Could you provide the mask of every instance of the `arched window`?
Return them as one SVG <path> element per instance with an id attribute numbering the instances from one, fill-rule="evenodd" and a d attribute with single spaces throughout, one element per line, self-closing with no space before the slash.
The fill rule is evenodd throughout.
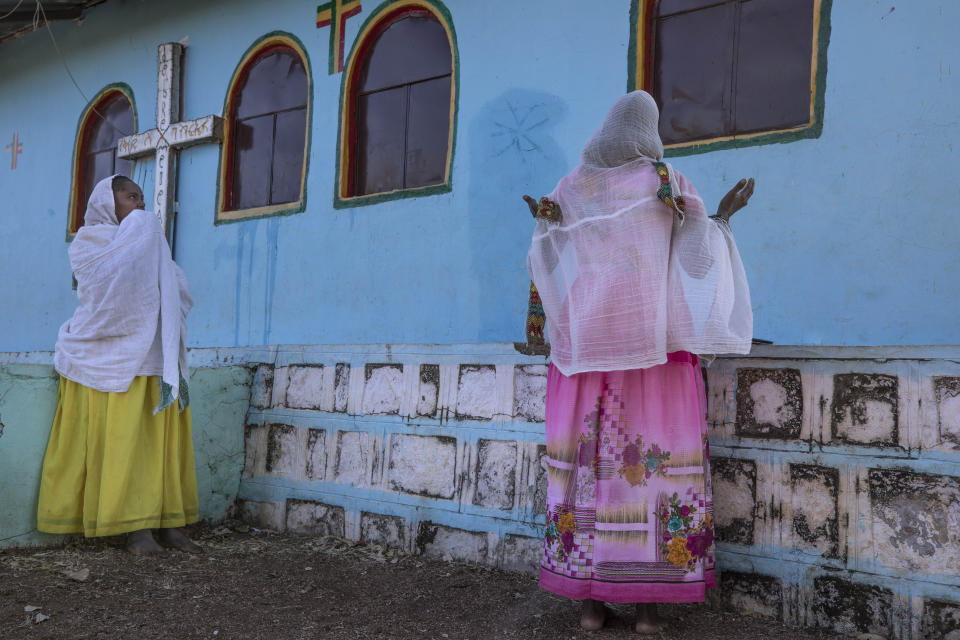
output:
<path id="1" fill-rule="evenodd" d="M 397 3 L 370 17 L 358 37 L 345 74 L 346 87 L 342 115 L 338 194 L 338 205 L 348 205 L 369 202 L 371 196 L 401 197 L 449 190 L 457 86 L 456 51 L 448 14 L 437 3 L 418 0 Z"/>
<path id="2" fill-rule="evenodd" d="M 68 235 L 72 235 L 83 225 L 86 204 L 92 189 L 98 181 L 115 173 L 130 175 L 132 161 L 117 158 L 117 141 L 122 137 L 136 133 L 136 119 L 133 107 L 132 92 L 124 85 L 112 85 L 99 93 L 86 108 L 80 118 L 75 149 Z"/>
<path id="3" fill-rule="evenodd" d="M 218 221 L 303 211 L 311 87 L 309 67 L 301 45 L 290 36 L 274 34 L 258 41 L 244 56 L 231 83 L 224 113 L 226 118 L 223 170 L 218 210 Z"/>

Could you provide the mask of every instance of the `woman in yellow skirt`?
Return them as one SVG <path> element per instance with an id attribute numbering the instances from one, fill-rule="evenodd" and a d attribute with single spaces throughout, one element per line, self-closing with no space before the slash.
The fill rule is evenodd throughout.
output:
<path id="1" fill-rule="evenodd" d="M 184 273 L 174 262 L 158 218 L 145 210 L 141 188 L 124 176 L 112 176 L 99 182 L 92 192 L 82 225 L 69 249 L 80 304 L 73 316 L 59 329 L 54 364 L 60 378 L 58 405 L 44 461 L 38 508 L 38 530 L 58 534 L 82 533 L 87 537 L 128 534 L 127 547 L 132 553 L 163 556 L 167 546 L 193 553 L 202 551 L 180 528 L 198 519 L 198 500 L 186 376 L 185 319 L 192 305 Z M 153 536 L 152 529 L 159 529 L 159 543 Z"/>

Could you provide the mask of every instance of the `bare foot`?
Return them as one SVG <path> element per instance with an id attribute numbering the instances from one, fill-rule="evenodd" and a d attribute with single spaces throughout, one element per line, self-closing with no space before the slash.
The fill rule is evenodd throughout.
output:
<path id="1" fill-rule="evenodd" d="M 656 634 L 662 631 L 666 620 L 658 614 L 656 603 L 638 603 L 636 606 L 636 614 L 637 618 L 635 626 L 635 631 L 640 634 Z"/>
<path id="2" fill-rule="evenodd" d="M 184 552 L 194 554 L 202 553 L 203 549 L 188 538 L 181 528 L 163 528 L 159 530 L 160 543 L 165 546 L 172 547 Z"/>
<path id="3" fill-rule="evenodd" d="M 127 540 L 126 549 L 130 552 L 137 555 L 160 557 L 167 557 L 167 551 L 155 541 L 151 533 L 150 529 L 143 529 L 128 533 Z"/>
<path id="4" fill-rule="evenodd" d="M 595 631 L 599 630 L 604 626 L 606 615 L 606 611 L 602 602 L 590 599 L 585 599 L 583 603 L 580 623 L 583 630 L 590 631 Z"/>

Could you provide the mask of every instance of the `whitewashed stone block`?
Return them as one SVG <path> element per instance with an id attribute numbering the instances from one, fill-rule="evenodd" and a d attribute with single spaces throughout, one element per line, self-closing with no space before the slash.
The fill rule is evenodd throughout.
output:
<path id="1" fill-rule="evenodd" d="M 960 575 L 960 510 L 960 478 L 919 473 L 903 469 L 871 469 L 868 473 L 875 559 L 883 566 L 918 573 L 941 575 Z"/>
<path id="2" fill-rule="evenodd" d="M 273 382 L 274 371 L 272 365 L 261 364 L 257 366 L 252 384 L 251 395 L 251 404 L 256 408 L 262 409 L 270 407 L 272 402 Z"/>
<path id="3" fill-rule="evenodd" d="M 286 504 L 286 531 L 293 534 L 301 535 L 324 536 L 329 535 L 343 537 L 345 532 L 344 515 L 344 508 L 314 501 L 294 499 L 287 499 Z"/>
<path id="4" fill-rule="evenodd" d="M 460 365 L 456 410 L 456 416 L 460 418 L 486 420 L 492 419 L 496 412 L 497 395 L 496 380 L 496 368 L 492 365 Z"/>
<path id="5" fill-rule="evenodd" d="M 424 364 L 420 366 L 419 377 L 418 397 L 417 402 L 416 415 L 426 417 L 434 417 L 437 412 L 439 401 L 439 394 L 440 376 L 439 365 L 429 364 Z"/>
<path id="6" fill-rule="evenodd" d="M 335 481 L 344 484 L 351 484 L 357 487 L 366 487 L 370 485 L 371 435 L 365 432 L 339 431 L 337 435 L 337 447 L 335 471 Z"/>
<path id="7" fill-rule="evenodd" d="M 935 377 L 934 385 L 937 409 L 937 422 L 939 437 L 939 443 L 945 444 L 952 448 L 960 448 L 960 377 Z"/>
<path id="8" fill-rule="evenodd" d="M 849 581 L 840 576 L 823 575 L 814 579 L 812 595 L 810 593 L 812 621 L 816 626 L 848 637 L 857 634 L 872 634 L 884 638 L 896 637 L 892 633 L 896 625 L 897 609 L 894 594 L 888 589 L 877 586 Z"/>
<path id="9" fill-rule="evenodd" d="M 781 618 L 783 605 L 783 583 L 775 577 L 749 573 L 745 573 L 723 570 L 720 574 L 720 581 L 719 598 L 726 606 L 737 611 L 748 612 L 768 618 Z"/>
<path id="10" fill-rule="evenodd" d="M 754 531 L 755 523 L 757 474 L 755 461 L 716 457 L 711 462 L 711 467 L 716 531 L 719 541 L 744 545 L 754 545 Z"/>
<path id="11" fill-rule="evenodd" d="M 759 438 L 784 439 L 794 439 L 800 436 L 803 414 L 802 391 L 802 382 L 799 370 L 789 369 L 742 368 L 737 370 L 736 406 L 736 433 L 740 436 Z"/>
<path id="12" fill-rule="evenodd" d="M 419 527 L 416 541 L 418 552 L 428 556 L 439 557 L 449 554 L 453 559 L 466 562 L 479 563 L 485 562 L 487 558 L 488 542 L 486 533 L 469 531 L 435 524 L 428 522 L 422 522 Z"/>
<path id="13" fill-rule="evenodd" d="M 389 471 L 390 485 L 392 489 L 412 494 L 435 498 L 452 499 L 456 491 L 455 473 L 456 469 L 456 439 L 451 437 L 437 436 L 423 436 L 408 434 L 392 434 L 391 441 Z"/>
<path id="14" fill-rule="evenodd" d="M 281 532 L 285 530 L 285 502 L 261 502 L 237 499 L 237 515 L 240 520 L 253 526 L 264 529 Z"/>
<path id="15" fill-rule="evenodd" d="M 399 364 L 367 364 L 365 372 L 365 383 L 363 392 L 362 413 L 367 414 L 398 414 L 400 409 L 403 386 L 403 367 Z"/>
<path id="16" fill-rule="evenodd" d="M 326 431 L 322 429 L 310 429 L 308 433 L 306 456 L 306 478 L 310 480 L 323 480 L 326 476 L 327 459 L 326 438 Z"/>
<path id="17" fill-rule="evenodd" d="M 899 387 L 897 377 L 892 375 L 851 373 L 835 375 L 831 417 L 833 438 L 845 442 L 878 446 L 899 446 L 898 422 L 899 412 Z"/>
<path id="18" fill-rule="evenodd" d="M 483 439 L 478 442 L 478 462 L 476 466 L 476 487 L 473 504 L 506 510 L 512 509 L 514 504 L 516 476 L 517 443 Z"/>
<path id="19" fill-rule="evenodd" d="M 345 363 L 338 363 L 335 367 L 334 392 L 334 402 L 333 411 L 338 412 L 346 412 L 348 407 L 350 380 L 350 365 Z"/>
<path id="20" fill-rule="evenodd" d="M 792 500 L 792 523 L 795 545 L 800 548 L 816 550 L 826 557 L 835 558 L 839 557 L 839 506 L 838 499 L 839 473 L 838 469 L 811 465 L 790 464 L 790 476 Z"/>
<path id="21" fill-rule="evenodd" d="M 324 367 L 320 365 L 291 365 L 287 370 L 288 381 L 285 396 L 285 403 L 287 407 L 298 409 L 312 409 L 317 410 L 323 408 L 324 382 Z"/>
<path id="22" fill-rule="evenodd" d="M 262 424 L 246 424 L 244 431 L 244 477 L 252 477 L 258 475 L 264 472 L 265 453 L 266 446 L 265 435 L 266 431 Z"/>
<path id="23" fill-rule="evenodd" d="M 400 517 L 374 513 L 362 512 L 360 523 L 360 540 L 367 544 L 380 544 L 390 548 L 407 550 L 407 522 Z"/>
<path id="24" fill-rule="evenodd" d="M 299 449 L 298 436 L 298 428 L 293 425 L 274 423 L 267 425 L 268 432 L 265 471 L 272 474 L 290 477 L 297 477 L 300 466 L 299 462 L 302 460 Z"/>
<path id="25" fill-rule="evenodd" d="M 544 544 L 542 539 L 516 535 L 506 535 L 501 542 L 499 552 L 500 559 L 499 566 L 504 570 L 521 572 L 533 575 L 539 572 L 540 561 L 544 552 Z"/>
<path id="26" fill-rule="evenodd" d="M 547 367 L 543 365 L 524 365 L 515 367 L 514 382 L 514 397 L 513 414 L 515 418 L 519 418 L 534 422 L 545 422 L 545 401 L 547 381 Z"/>

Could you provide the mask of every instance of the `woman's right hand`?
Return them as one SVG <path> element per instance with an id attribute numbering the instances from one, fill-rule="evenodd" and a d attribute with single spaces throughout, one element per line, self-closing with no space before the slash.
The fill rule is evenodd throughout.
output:
<path id="1" fill-rule="evenodd" d="M 748 179 L 741 179 L 723 198 L 718 206 L 717 215 L 727 221 L 737 211 L 747 205 L 750 198 L 753 194 L 755 183 L 754 178 Z"/>
<path id="2" fill-rule="evenodd" d="M 538 205 L 537 201 L 528 195 L 526 194 L 522 196 L 524 200 L 528 205 L 532 216 L 536 217 L 538 209 Z"/>

